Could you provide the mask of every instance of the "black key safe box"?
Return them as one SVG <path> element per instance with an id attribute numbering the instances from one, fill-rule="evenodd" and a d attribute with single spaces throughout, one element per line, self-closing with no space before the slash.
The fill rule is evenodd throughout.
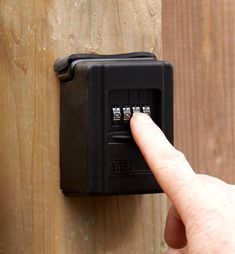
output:
<path id="1" fill-rule="evenodd" d="M 112 55 L 76 54 L 57 60 L 53 66 L 60 81 L 60 173 L 61 188 L 64 194 L 69 196 L 92 195 L 132 194 L 153 193 L 160 193 L 161 189 L 147 165 L 133 139 L 130 130 L 129 122 L 133 112 L 137 111 L 149 114 L 157 125 L 162 129 L 169 141 L 173 143 L 173 76 L 171 63 L 163 61 L 158 61 L 153 53 L 137 52 L 128 54 Z"/>

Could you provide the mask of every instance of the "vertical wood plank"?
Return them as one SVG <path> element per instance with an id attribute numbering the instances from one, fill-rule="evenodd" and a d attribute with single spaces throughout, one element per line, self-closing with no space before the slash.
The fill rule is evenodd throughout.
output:
<path id="1" fill-rule="evenodd" d="M 64 1 L 60 0 L 24 1 L 0 1 L 0 146 L 0 202 L 1 206 L 0 215 L 0 253 L 28 254 L 37 253 L 82 254 L 124 253 L 160 253 L 164 246 L 162 239 L 166 208 L 166 200 L 164 196 L 156 195 L 77 199 L 65 198 L 59 190 L 59 86 L 52 68 L 54 62 L 57 57 L 77 52 L 115 53 L 133 51 L 152 51 L 161 57 L 161 0 L 114 1 L 82 0 Z"/>
<path id="2" fill-rule="evenodd" d="M 190 1 L 182 0 L 177 1 L 165 0 L 163 3 L 163 50 L 164 58 L 169 60 L 174 64 L 175 84 L 175 145 L 184 152 L 194 168 L 198 172 L 210 174 L 231 183 L 235 183 L 235 112 L 234 97 L 235 93 L 234 66 L 234 51 L 235 37 L 234 30 L 235 18 L 234 0 L 194 0 Z"/>

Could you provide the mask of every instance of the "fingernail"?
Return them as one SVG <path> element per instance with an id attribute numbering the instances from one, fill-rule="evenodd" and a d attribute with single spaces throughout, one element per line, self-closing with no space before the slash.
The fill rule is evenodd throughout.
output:
<path id="1" fill-rule="evenodd" d="M 146 113 L 134 112 L 133 117 L 137 121 L 142 124 L 147 124 L 152 123 L 152 120 L 149 115 L 145 114 Z"/>

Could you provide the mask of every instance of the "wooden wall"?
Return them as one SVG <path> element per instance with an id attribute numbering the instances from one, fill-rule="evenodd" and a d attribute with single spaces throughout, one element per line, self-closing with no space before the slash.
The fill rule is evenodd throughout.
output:
<path id="1" fill-rule="evenodd" d="M 0 206 L 0 254 L 45 254 L 49 253 L 64 254 L 103 254 L 160 253 L 164 249 L 163 232 L 167 203 L 164 195 L 155 195 L 77 199 L 65 198 L 59 190 L 59 152 L 58 148 L 59 112 L 59 85 L 51 67 L 57 57 L 76 52 L 114 53 L 143 50 L 155 52 L 159 56 L 173 62 L 175 73 L 175 142 L 177 147 L 184 151 L 192 164 L 198 171 L 212 174 L 234 183 L 234 56 L 234 0 L 199 0 L 185 1 L 158 0 L 106 1 L 90 0 L 57 1 L 47 0 L 19 1 L 0 1 Z"/>
<path id="2" fill-rule="evenodd" d="M 96 1 L 92 0 L 80 1 L 44 1 L 20 1 L 1 1 L 0 10 L 0 118 L 0 207 L 0 253 L 6 254 L 44 254 L 49 253 L 68 254 L 121 253 L 125 254 L 152 253 L 158 253 L 164 248 L 163 237 L 164 222 L 167 206 L 166 197 L 153 195 L 98 198 L 87 198 L 73 199 L 64 197 L 59 188 L 59 86 L 52 68 L 56 58 L 71 53 L 84 52 L 112 53 L 134 51 L 154 51 L 157 55 L 161 55 L 162 42 L 161 37 L 161 0 L 139 1 Z"/>
<path id="3" fill-rule="evenodd" d="M 193 0 L 193 1 L 181 0 L 177 1 L 163 0 L 163 46 L 164 58 L 169 60 L 174 64 L 175 80 L 175 145 L 184 152 L 194 168 L 198 172 L 210 174 L 218 177 L 231 183 L 235 183 L 235 106 L 234 102 L 235 90 L 235 73 L 234 56 L 235 34 L 235 21 L 234 0 Z"/>

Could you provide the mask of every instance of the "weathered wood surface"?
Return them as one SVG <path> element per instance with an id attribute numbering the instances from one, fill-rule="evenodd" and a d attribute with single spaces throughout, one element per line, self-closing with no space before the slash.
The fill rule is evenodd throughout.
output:
<path id="1" fill-rule="evenodd" d="M 151 195 L 122 197 L 69 199 L 64 197 L 59 190 L 59 161 L 58 144 L 59 110 L 59 87 L 52 69 L 53 62 L 59 56 L 77 52 L 113 53 L 144 50 L 154 52 L 161 56 L 161 21 L 163 24 L 163 44 L 164 58 L 173 62 L 175 77 L 175 143 L 186 155 L 197 171 L 212 174 L 232 183 L 234 179 L 235 164 L 234 157 L 234 0 L 225 0 L 163 1 L 163 15 L 161 20 L 161 1 L 154 0 L 112 1 L 18 1 L 0 1 L 0 168 L 0 253 L 14 254 L 31 253 L 85 254 L 102 253 L 160 253 L 164 246 L 162 238 L 166 208 L 166 198 Z"/>
<path id="2" fill-rule="evenodd" d="M 105 1 L 61 1 L 44 0 L 40 1 L 0 1 L 0 163 L 0 253 L 7 254 L 44 254 L 49 253 L 68 254 L 121 253 L 125 254 L 159 253 L 164 247 L 163 238 L 163 228 L 167 206 L 165 197 L 152 195 L 119 197 L 70 199 L 63 196 L 59 188 L 59 86 L 52 68 L 54 61 L 57 57 L 76 52 L 87 52 L 112 53 L 134 51 L 152 51 L 161 56 L 161 0 Z"/>
<path id="3" fill-rule="evenodd" d="M 193 166 L 198 172 L 210 174 L 231 183 L 235 183 L 235 106 L 234 102 L 235 90 L 235 73 L 234 56 L 235 34 L 234 19 L 235 15 L 234 6 L 235 2 L 231 0 L 194 0 L 190 1 L 182 0 L 176 1 L 164 0 L 162 12 L 163 14 L 163 49 L 164 59 L 168 59 L 174 64 L 175 84 L 175 145 L 184 152 Z"/>

